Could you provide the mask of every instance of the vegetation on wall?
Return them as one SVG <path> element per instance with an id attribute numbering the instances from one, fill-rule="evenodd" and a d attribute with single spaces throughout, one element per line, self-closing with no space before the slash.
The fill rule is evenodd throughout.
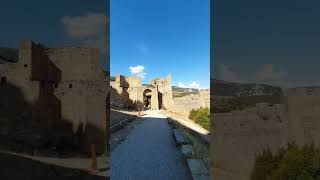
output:
<path id="1" fill-rule="evenodd" d="M 189 119 L 193 120 L 196 123 L 200 125 L 204 128 L 208 130 L 210 130 L 210 109 L 208 108 L 200 108 L 198 109 L 194 109 L 190 111 L 189 115 Z"/>
<path id="2" fill-rule="evenodd" d="M 193 94 L 195 95 L 199 93 L 191 92 L 184 92 L 178 93 L 174 92 L 173 95 L 174 99 L 176 97 L 180 97 L 187 96 Z"/>
<path id="3" fill-rule="evenodd" d="M 8 62 L 17 62 L 18 60 L 18 49 L 12 48 L 8 48 L 0 47 L 0 58 Z"/>
<path id="4" fill-rule="evenodd" d="M 241 97 L 237 97 L 225 99 L 219 99 L 213 100 L 213 113 L 225 113 L 230 112 L 236 110 L 242 110 L 246 108 L 253 107 L 258 103 L 262 102 L 266 102 L 270 104 L 270 105 L 277 104 L 282 104 L 283 102 L 283 98 L 282 96 L 274 95 L 263 95 L 261 96 L 255 96 Z"/>
<path id="5" fill-rule="evenodd" d="M 286 148 L 280 148 L 274 156 L 269 149 L 262 151 L 256 158 L 253 170 L 251 176 L 251 180 L 320 180 L 320 149 L 316 148 L 313 144 L 305 145 L 300 147 L 293 143 L 289 143 Z"/>

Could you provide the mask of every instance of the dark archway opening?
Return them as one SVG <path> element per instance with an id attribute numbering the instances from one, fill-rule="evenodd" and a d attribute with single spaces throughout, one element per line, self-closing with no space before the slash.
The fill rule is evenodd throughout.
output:
<path id="1" fill-rule="evenodd" d="M 151 103 L 152 91 L 150 89 L 146 89 L 145 91 L 144 89 L 143 95 L 144 107 L 148 109 L 152 108 L 151 107 Z"/>
<path id="2" fill-rule="evenodd" d="M 1 77 L 1 81 L 0 84 L 2 85 L 6 84 L 6 77 Z"/>
<path id="3" fill-rule="evenodd" d="M 159 105 L 158 103 L 159 109 L 162 109 L 162 105 L 163 107 L 162 103 L 163 99 L 162 98 L 162 93 L 160 92 L 158 92 L 158 101 Z"/>
<path id="4" fill-rule="evenodd" d="M 109 157 L 110 153 L 109 148 L 110 150 L 110 92 L 108 92 L 106 100 L 106 136 L 107 142 L 105 148 L 105 155 Z"/>

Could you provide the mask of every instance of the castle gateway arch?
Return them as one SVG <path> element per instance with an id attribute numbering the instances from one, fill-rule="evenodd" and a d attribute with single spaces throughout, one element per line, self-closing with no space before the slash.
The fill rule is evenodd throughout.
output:
<path id="1" fill-rule="evenodd" d="M 152 98 L 152 90 L 150 89 L 145 89 L 143 92 L 143 103 L 145 108 L 149 109 L 151 108 Z"/>

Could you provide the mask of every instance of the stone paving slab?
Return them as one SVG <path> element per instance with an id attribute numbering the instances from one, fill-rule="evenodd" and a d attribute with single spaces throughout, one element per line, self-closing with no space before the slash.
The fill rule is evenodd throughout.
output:
<path id="1" fill-rule="evenodd" d="M 188 142 L 186 138 L 183 134 L 180 129 L 173 129 L 173 133 L 175 140 L 178 145 L 178 146 L 188 144 Z"/>
<path id="2" fill-rule="evenodd" d="M 181 151 L 184 156 L 184 157 L 189 158 L 193 158 L 194 154 L 193 149 L 191 145 L 182 145 L 181 147 Z"/>
<path id="3" fill-rule="evenodd" d="M 205 166 L 203 161 L 199 159 L 188 159 L 187 162 L 189 170 L 192 176 L 193 180 L 209 180 L 209 173 L 206 167 Z"/>

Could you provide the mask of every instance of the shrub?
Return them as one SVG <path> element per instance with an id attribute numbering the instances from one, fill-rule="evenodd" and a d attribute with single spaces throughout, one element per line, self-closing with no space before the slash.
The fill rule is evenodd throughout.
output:
<path id="1" fill-rule="evenodd" d="M 195 117 L 197 113 L 198 112 L 194 109 L 192 109 L 189 114 L 189 119 L 194 120 Z"/>
<path id="2" fill-rule="evenodd" d="M 283 98 L 282 96 L 274 95 L 262 95 L 260 96 L 255 96 L 239 97 L 235 97 L 228 99 L 217 99 L 213 101 L 213 113 L 225 113 L 230 112 L 236 110 L 242 110 L 246 108 L 253 107 L 255 107 L 257 103 L 264 102 L 268 102 L 271 106 L 274 104 L 282 104 L 283 102 Z"/>
<path id="3" fill-rule="evenodd" d="M 305 145 L 301 147 L 299 147 L 293 143 L 288 144 L 286 148 L 280 148 L 274 156 L 269 150 L 265 150 L 257 156 L 253 170 L 251 176 L 251 180 L 302 180 L 320 180 L 320 150 L 316 148 L 313 144 L 309 145 Z"/>
<path id="4" fill-rule="evenodd" d="M 196 109 L 191 110 L 189 114 L 189 119 L 193 120 L 194 122 L 199 124 L 200 125 L 204 128 L 208 130 L 210 130 L 210 109 L 208 108 L 202 108 L 201 106 L 201 108 L 194 110 Z"/>
<path id="5" fill-rule="evenodd" d="M 173 95 L 174 98 L 187 96 L 193 94 L 195 95 L 199 93 L 195 92 L 175 92 Z"/>

